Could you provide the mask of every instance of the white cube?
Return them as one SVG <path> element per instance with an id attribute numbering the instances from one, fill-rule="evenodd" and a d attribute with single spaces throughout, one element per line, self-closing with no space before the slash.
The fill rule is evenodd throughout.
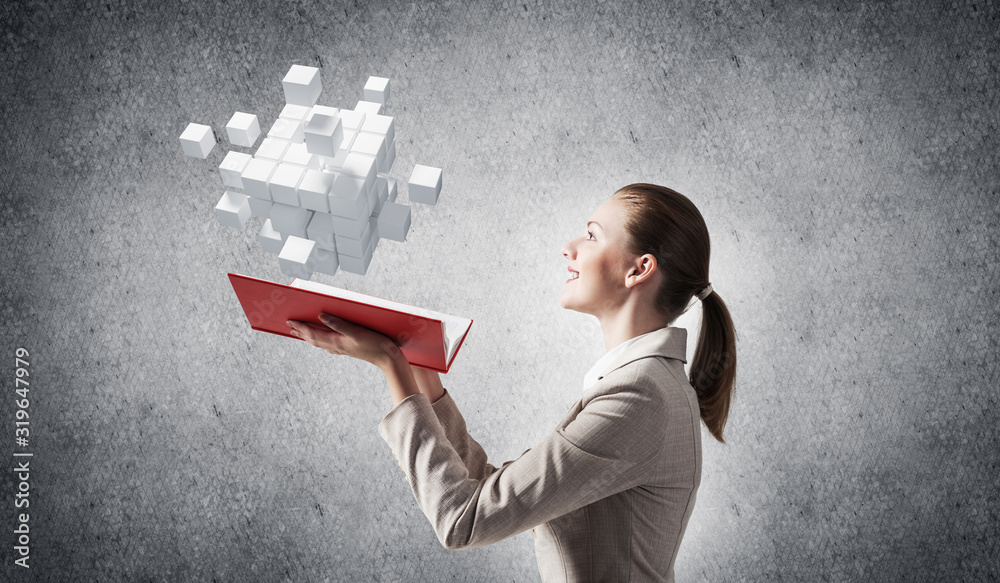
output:
<path id="1" fill-rule="evenodd" d="M 321 80 L 318 68 L 298 65 L 293 65 L 283 79 L 282 82 L 286 103 L 310 107 L 315 105 L 322 90 Z"/>
<path id="2" fill-rule="evenodd" d="M 359 258 L 338 253 L 338 257 L 341 269 L 346 272 L 353 273 L 359 275 L 365 275 L 367 270 L 370 265 L 372 257 L 371 253 L 366 253 L 363 258 Z"/>
<path id="3" fill-rule="evenodd" d="M 357 177 L 363 179 L 369 186 L 373 185 L 377 173 L 377 169 L 375 165 L 375 157 L 352 151 L 347 156 L 341 169 L 341 173 Z"/>
<path id="4" fill-rule="evenodd" d="M 362 112 L 368 115 L 377 115 L 381 113 L 382 109 L 382 104 L 377 102 L 359 100 L 353 110 Z"/>
<path id="5" fill-rule="evenodd" d="M 291 142 L 281 139 L 266 137 L 256 151 L 254 157 L 260 159 L 265 159 L 277 162 L 282 160 L 285 152 L 289 146 Z"/>
<path id="6" fill-rule="evenodd" d="M 319 247 L 330 250 L 336 250 L 335 235 L 333 224 L 332 217 L 329 213 L 319 212 L 315 212 L 312 217 L 307 227 L 307 237 L 311 240 L 315 241 Z"/>
<path id="7" fill-rule="evenodd" d="M 259 121 L 256 115 L 242 112 L 235 112 L 227 124 L 226 127 L 228 138 L 231 144 L 244 147 L 252 147 L 260 134 L 260 130 Z"/>
<path id="8" fill-rule="evenodd" d="M 384 238 L 404 242 L 410 226 L 411 219 L 410 206 L 392 202 L 386 202 L 378 216 L 378 226 L 377 230 L 380 238 Z"/>
<path id="9" fill-rule="evenodd" d="M 380 115 L 367 115 L 360 130 L 370 133 L 374 133 L 382 135 L 386 138 L 386 142 L 387 146 L 395 140 L 394 125 L 394 118 L 390 116 Z"/>
<path id="10" fill-rule="evenodd" d="M 359 130 L 365 122 L 366 114 L 362 111 L 341 110 L 339 116 L 345 129 Z"/>
<path id="11" fill-rule="evenodd" d="M 372 214 L 369 218 L 372 239 L 377 243 L 379 236 L 377 228 L 378 216 L 377 214 Z"/>
<path id="12" fill-rule="evenodd" d="M 307 169 L 298 187 L 299 204 L 304 208 L 325 213 L 330 212 L 329 197 L 335 177 L 331 174 L 311 169 Z"/>
<path id="13" fill-rule="evenodd" d="M 314 272 L 330 275 L 336 275 L 339 265 L 339 258 L 336 250 L 328 250 L 318 246 L 314 249 L 315 261 Z"/>
<path id="14" fill-rule="evenodd" d="M 279 117 L 272 125 L 268 133 L 268 138 L 275 138 L 293 142 L 303 141 L 303 125 L 301 121 Z"/>
<path id="15" fill-rule="evenodd" d="M 371 156 L 375 159 L 376 172 L 382 172 L 382 168 L 384 164 L 387 151 L 384 136 L 377 134 L 369 133 L 362 131 L 357 134 L 350 148 L 351 151 Z"/>
<path id="16" fill-rule="evenodd" d="M 194 123 L 190 123 L 183 132 L 180 137 L 180 141 L 183 153 L 196 158 L 205 159 L 214 147 L 216 143 L 213 131 L 210 126 Z"/>
<path id="17" fill-rule="evenodd" d="M 432 205 L 436 204 L 439 196 L 442 184 L 442 169 L 416 164 L 412 172 L 408 184 L 409 198 L 410 202 L 418 202 L 423 204 Z"/>
<path id="18" fill-rule="evenodd" d="M 280 163 L 275 170 L 269 182 L 269 186 L 271 198 L 274 202 L 292 206 L 300 206 L 297 189 L 301 180 L 305 173 L 306 169 L 300 166 L 282 163 Z"/>
<path id="19" fill-rule="evenodd" d="M 356 219 L 360 217 L 370 215 L 371 211 L 367 191 L 363 180 L 346 174 L 340 174 L 333 183 L 329 199 L 330 213 L 336 215 L 351 219 Z"/>
<path id="20" fill-rule="evenodd" d="M 350 150 L 354 142 L 359 131 L 351 129 L 345 129 L 343 133 L 343 138 L 341 142 L 340 149 L 346 151 L 345 156 Z"/>
<path id="21" fill-rule="evenodd" d="M 365 101 L 376 102 L 385 106 L 389 97 L 389 79 L 380 77 L 370 76 L 367 81 L 364 87 L 363 93 Z"/>
<path id="22" fill-rule="evenodd" d="M 227 190 L 224 193 L 215 207 L 215 212 L 218 219 L 223 225 L 239 229 L 243 229 L 251 216 L 251 212 L 247 195 Z"/>
<path id="23" fill-rule="evenodd" d="M 314 212 L 300 207 L 287 205 L 275 202 L 270 211 L 270 218 L 273 228 L 279 232 L 304 238 L 307 236 L 306 228 Z"/>
<path id="24" fill-rule="evenodd" d="M 279 115 L 280 118 L 284 118 L 295 121 L 304 122 L 307 117 L 311 112 L 311 108 L 304 106 L 292 104 L 286 104 Z"/>
<path id="25" fill-rule="evenodd" d="M 317 155 L 331 157 L 335 155 L 343 139 L 343 130 L 340 118 L 317 113 L 306 123 L 304 137 L 308 152 Z"/>
<path id="26" fill-rule="evenodd" d="M 241 176 L 244 189 L 247 194 L 253 197 L 265 200 L 271 200 L 270 190 L 268 184 L 277 164 L 270 160 L 254 158 L 246 166 Z"/>
<path id="27" fill-rule="evenodd" d="M 365 231 L 369 229 L 369 215 L 365 215 L 355 218 L 348 218 L 330 214 L 335 235 L 355 239 L 361 239 L 364 235 Z"/>
<path id="28" fill-rule="evenodd" d="M 295 235 L 289 235 L 284 244 L 278 256 L 281 272 L 290 277 L 295 277 L 308 280 L 312 276 L 315 266 L 315 242 Z"/>
<path id="29" fill-rule="evenodd" d="M 242 173 L 248 164 L 252 159 L 252 155 L 233 151 L 229 151 L 218 168 L 223 182 L 227 186 L 243 189 L 242 178 Z"/>
<path id="30" fill-rule="evenodd" d="M 270 217 L 270 211 L 273 205 L 273 201 L 258 198 L 250 196 L 249 201 L 252 216 L 258 216 L 267 219 Z"/>
<path id="31" fill-rule="evenodd" d="M 279 254 L 288 236 L 273 229 L 270 219 L 265 221 L 258 234 L 258 240 L 266 253 Z"/>
<path id="32" fill-rule="evenodd" d="M 323 161 L 323 169 L 329 171 L 334 171 L 339 173 L 347 156 L 351 151 L 343 149 L 338 149 L 337 154 L 333 157 L 321 157 Z"/>
<path id="33" fill-rule="evenodd" d="M 363 257 L 370 244 L 371 234 L 371 229 L 370 218 L 366 218 L 361 225 L 361 236 L 357 238 L 335 234 L 335 238 L 336 248 L 339 254 L 357 257 Z M 330 220 L 336 220 L 332 214 Z"/>
<path id="34" fill-rule="evenodd" d="M 288 144 L 289 145 L 284 153 L 281 161 L 284 163 L 292 164 L 317 170 L 320 170 L 320 165 L 319 158 L 313 154 L 309 153 L 305 144 L 301 142 Z"/>

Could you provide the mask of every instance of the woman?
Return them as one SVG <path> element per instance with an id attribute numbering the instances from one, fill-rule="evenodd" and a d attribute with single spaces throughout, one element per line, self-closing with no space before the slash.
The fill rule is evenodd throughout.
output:
<path id="1" fill-rule="evenodd" d="M 735 334 L 727 307 L 708 282 L 710 238 L 702 216 L 690 200 L 669 188 L 648 184 L 632 184 L 617 191 L 592 216 L 583 235 L 563 246 L 570 274 L 560 300 L 562 307 L 597 316 L 608 352 L 585 374 L 583 395 L 553 433 L 535 447 L 498 468 L 488 463 L 486 454 L 466 430 L 464 420 L 436 373 L 409 365 L 392 338 L 326 314 L 321 318 L 328 331 L 290 320 L 295 335 L 334 354 L 344 354 L 370 362 L 384 371 L 394 406 L 378 426 L 400 463 L 420 506 L 446 549 L 471 548 L 489 544 L 532 528 L 537 556 L 542 581 L 672 581 L 675 557 L 694 504 L 701 473 L 700 417 L 714 437 L 722 442 L 735 376 Z M 704 303 L 701 331 L 688 379 L 684 374 L 686 330 L 668 325 L 685 311 L 694 296 Z"/>

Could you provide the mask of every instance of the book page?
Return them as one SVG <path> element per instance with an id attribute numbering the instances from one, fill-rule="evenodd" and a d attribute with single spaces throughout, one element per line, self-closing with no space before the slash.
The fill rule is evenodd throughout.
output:
<path id="1" fill-rule="evenodd" d="M 471 319 L 454 316 L 427 309 L 385 299 L 312 281 L 295 278 L 288 286 L 295 287 L 328 295 L 429 318 L 441 321 L 443 326 L 446 361 L 450 360 L 459 341 L 471 325 Z"/>

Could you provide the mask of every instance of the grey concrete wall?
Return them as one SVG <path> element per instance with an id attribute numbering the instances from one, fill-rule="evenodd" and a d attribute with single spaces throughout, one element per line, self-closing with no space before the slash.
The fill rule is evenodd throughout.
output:
<path id="1" fill-rule="evenodd" d="M 261 251 L 254 238 L 258 219 L 241 232 L 218 225 L 212 210 L 223 189 L 216 173 L 226 141 L 205 162 L 182 156 L 177 138 L 189 121 L 211 124 L 220 134 L 233 110 L 253 111 L 268 125 L 282 107 L 281 77 L 295 63 L 321 67 L 326 104 L 353 105 L 368 75 L 389 76 L 400 144 L 395 176 L 405 178 L 415 162 L 444 168 L 444 189 L 437 207 L 415 205 L 407 243 L 381 242 L 367 276 L 318 277 L 321 281 L 474 318 L 472 331 L 445 383 L 494 463 L 512 459 L 546 435 L 577 397 L 583 374 L 603 351 L 595 319 L 558 308 L 566 262 L 558 250 L 617 187 L 639 180 L 666 184 L 688 195 L 702 210 L 713 238 L 711 282 L 732 311 L 740 339 L 737 394 L 724 447 L 705 438 L 703 487 L 676 564 L 679 581 L 995 581 L 998 547 L 998 181 L 998 5 L 994 3 L 704 2 L 633 4 L 604 2 L 336 5 L 302 0 L 270 3 L 19 2 L 1 9 L 0 70 L 3 354 L 6 392 L 0 403 L 0 456 L 9 470 L 13 451 L 32 451 L 30 487 L 31 569 L 13 565 L 16 477 L 0 473 L 0 555 L 5 581 L 534 581 L 538 577 L 528 532 L 483 549 L 450 553 L 439 545 L 375 426 L 392 405 L 378 369 L 295 341 L 250 331 L 226 277 L 228 271 L 284 282 L 274 257 Z M 14 351 L 30 351 L 30 446 L 15 445 Z M 697 312 L 684 320 L 694 342 Z"/>

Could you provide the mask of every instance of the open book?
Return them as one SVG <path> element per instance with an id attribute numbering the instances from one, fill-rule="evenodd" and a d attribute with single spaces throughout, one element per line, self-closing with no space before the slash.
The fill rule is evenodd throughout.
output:
<path id="1" fill-rule="evenodd" d="M 447 373 L 472 324 L 472 320 L 298 278 L 286 285 L 232 273 L 228 273 L 230 280 L 252 328 L 293 338 L 285 321 L 290 319 L 308 322 L 315 327 L 328 330 L 319 320 L 319 313 L 325 312 L 377 331 L 395 340 L 410 364 L 440 372 Z"/>

